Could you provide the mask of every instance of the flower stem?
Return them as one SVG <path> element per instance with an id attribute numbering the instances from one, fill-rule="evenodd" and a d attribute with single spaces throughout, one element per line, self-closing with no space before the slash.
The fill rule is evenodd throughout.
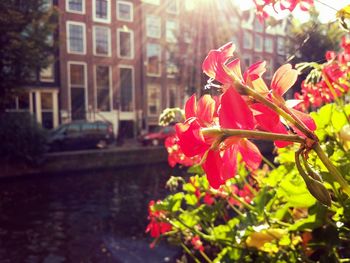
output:
<path id="1" fill-rule="evenodd" d="M 213 261 L 208 257 L 204 251 L 199 250 L 199 251 L 202 256 L 208 263 L 212 263 Z"/>
<path id="2" fill-rule="evenodd" d="M 252 96 L 255 99 L 271 109 L 284 118 L 294 125 L 309 138 L 315 139 L 315 135 L 299 120 L 294 119 L 291 115 L 284 111 L 282 108 L 270 101 L 264 96 L 257 92 L 253 89 L 247 86 L 243 85 L 237 81 L 235 81 L 234 84 L 237 89 L 242 91 L 248 95 Z"/>
<path id="3" fill-rule="evenodd" d="M 255 139 L 268 140 L 273 141 L 277 140 L 294 142 L 301 143 L 305 143 L 305 139 L 297 135 L 280 134 L 276 133 L 267 132 L 251 130 L 245 130 L 227 129 L 223 129 L 216 127 L 214 128 L 203 128 L 202 131 L 203 135 L 214 135 L 226 137 L 230 137 L 231 136 L 244 138 Z"/>
<path id="4" fill-rule="evenodd" d="M 183 243 L 181 243 L 181 245 L 185 252 L 190 256 L 191 256 L 191 257 L 196 263 L 200 263 L 200 262 L 197 257 L 195 257 L 188 247 Z"/>
<path id="5" fill-rule="evenodd" d="M 313 146 L 314 151 L 315 151 L 320 159 L 329 171 L 330 173 L 334 178 L 340 185 L 341 187 L 348 196 L 350 196 L 350 187 L 348 183 L 343 177 L 338 170 L 332 163 L 326 155 L 322 149 L 319 143 L 315 143 Z"/>

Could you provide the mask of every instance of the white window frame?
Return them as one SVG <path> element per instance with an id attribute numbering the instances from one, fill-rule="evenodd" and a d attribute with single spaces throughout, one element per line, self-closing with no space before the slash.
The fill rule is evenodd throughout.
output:
<path id="1" fill-rule="evenodd" d="M 285 47 L 285 41 L 284 37 L 280 36 L 278 36 L 276 42 L 276 50 L 278 55 L 285 55 L 286 51 L 285 53 L 285 48 L 281 49 L 283 48 L 280 49 L 280 45 L 281 46 L 279 42 L 280 42 L 279 40 L 283 41 L 282 42 L 282 47 Z"/>
<path id="2" fill-rule="evenodd" d="M 128 59 L 134 59 L 134 34 L 133 30 L 122 28 L 118 28 L 117 31 L 117 54 L 119 58 Z M 131 55 L 130 57 L 124 56 L 121 55 L 120 52 L 121 51 L 120 46 L 120 32 L 125 32 L 130 33 L 131 45 Z"/>
<path id="3" fill-rule="evenodd" d="M 161 19 L 162 20 L 160 16 L 152 15 L 153 14 L 150 14 L 146 15 L 146 24 L 145 22 L 146 30 L 146 36 L 150 38 L 159 39 L 161 38 L 162 32 L 162 23 Z M 159 21 L 159 34 L 155 35 L 157 36 L 149 35 L 148 25 L 148 21 L 147 20 L 152 17 L 155 18 L 157 18 Z"/>
<path id="4" fill-rule="evenodd" d="M 155 5 L 160 5 L 160 0 L 140 0 L 144 3 Z"/>
<path id="5" fill-rule="evenodd" d="M 132 99 L 133 111 L 122 111 L 121 108 L 121 88 L 120 84 L 118 88 L 119 92 L 119 96 L 120 102 L 118 106 L 119 106 L 119 111 L 120 109 L 121 113 L 127 113 L 134 112 L 136 111 L 135 94 L 136 90 L 135 89 L 135 73 L 134 66 L 122 64 L 121 63 L 118 67 L 118 73 L 120 73 L 120 69 L 123 68 L 131 69 L 132 75 Z M 120 75 L 117 76 L 120 78 Z M 121 82 L 118 83 L 121 84 Z"/>
<path id="6" fill-rule="evenodd" d="M 98 109 L 97 86 L 97 76 L 96 71 L 97 73 L 97 67 L 100 66 L 104 67 L 108 67 L 109 71 L 109 79 L 110 85 L 109 90 L 109 94 L 110 100 L 109 98 L 110 107 L 110 111 L 99 111 L 102 112 L 111 112 L 114 110 L 113 105 L 113 92 L 112 67 L 111 65 L 103 64 L 97 64 L 93 66 L 94 73 L 93 71 L 94 81 L 94 98 L 95 96 L 94 102 L 96 111 L 100 109 Z"/>
<path id="7" fill-rule="evenodd" d="M 250 49 L 248 50 L 252 49 L 254 44 L 253 39 L 253 33 L 250 31 L 243 31 L 243 48 L 246 49 Z M 250 46 L 245 46 L 244 40 L 244 36 L 246 35 L 251 37 L 249 37 L 250 39 Z"/>
<path id="8" fill-rule="evenodd" d="M 67 48 L 67 53 L 72 54 L 85 55 L 86 53 L 86 27 L 85 23 L 72 21 L 67 21 L 66 23 L 67 41 L 66 40 Z M 79 52 L 73 51 L 70 50 L 70 31 L 69 29 L 70 25 L 75 25 L 82 26 L 83 28 L 83 52 Z"/>
<path id="9" fill-rule="evenodd" d="M 40 81 L 42 82 L 49 83 L 53 83 L 55 80 L 55 65 L 54 63 L 50 63 L 46 68 L 42 68 L 39 74 Z M 52 72 L 52 77 L 48 78 L 44 78 L 42 75 L 42 72 L 46 70 L 51 70 Z"/>
<path id="10" fill-rule="evenodd" d="M 84 69 L 84 83 L 85 101 L 85 108 L 87 112 L 88 110 L 88 96 L 87 77 L 87 63 L 79 61 L 68 61 L 67 64 L 67 75 L 68 93 L 68 108 L 70 115 L 70 120 L 72 120 L 72 114 L 71 95 L 71 84 L 70 67 L 72 64 L 75 65 L 83 65 Z"/>
<path id="11" fill-rule="evenodd" d="M 253 62 L 252 54 L 248 54 L 246 53 L 242 55 L 243 59 L 244 65 L 247 69 L 249 67 L 253 64 L 252 60 Z M 249 59 L 250 62 L 248 66 L 245 61 L 247 59 Z"/>
<path id="12" fill-rule="evenodd" d="M 268 53 L 274 53 L 274 41 L 273 37 L 269 36 L 265 36 L 264 43 L 264 51 Z M 268 39 L 271 40 L 271 50 L 268 50 L 266 47 L 266 42 Z"/>
<path id="13" fill-rule="evenodd" d="M 111 21 L 111 0 L 107 0 L 107 19 L 103 19 L 96 17 L 96 0 L 93 0 L 93 4 L 92 8 L 93 12 L 93 21 L 103 23 L 110 23 Z"/>
<path id="14" fill-rule="evenodd" d="M 264 40 L 263 35 L 259 34 L 255 34 L 254 37 L 254 50 L 260 52 L 264 51 L 263 50 L 264 44 Z M 256 42 L 255 42 L 257 38 L 260 38 L 260 47 L 258 47 L 256 46 Z"/>
<path id="15" fill-rule="evenodd" d="M 174 83 L 170 83 L 172 84 L 167 85 L 167 107 L 170 108 L 170 92 L 171 88 L 169 87 L 174 86 L 175 88 L 175 107 L 176 107 L 180 106 L 178 105 L 179 99 L 179 93 L 178 86 Z"/>
<path id="16" fill-rule="evenodd" d="M 147 112 L 148 116 L 153 116 L 151 117 L 158 116 L 160 114 L 162 107 L 162 85 L 160 83 L 154 82 L 149 82 L 147 85 Z M 154 85 L 159 87 L 159 96 L 160 94 L 159 102 L 160 102 L 159 104 L 159 108 L 157 112 L 155 113 L 154 114 L 149 111 L 149 107 L 150 105 L 148 100 L 149 96 L 149 85 Z"/>
<path id="17" fill-rule="evenodd" d="M 169 6 L 167 6 L 166 12 L 170 14 L 178 15 L 179 13 L 180 6 L 179 1 L 180 0 L 168 0 L 168 3 L 173 2 L 175 2 L 176 6 L 176 10 L 178 11 L 174 12 L 170 9 L 169 10 Z"/>
<path id="18" fill-rule="evenodd" d="M 150 42 L 146 43 L 146 66 L 147 64 L 146 70 L 146 74 L 147 76 L 156 77 L 160 77 L 162 74 L 162 46 L 158 43 L 157 43 Z M 154 44 L 159 46 L 160 47 L 159 52 L 159 63 L 160 61 L 159 69 L 159 73 L 157 74 L 149 73 L 148 70 L 148 44 Z"/>
<path id="19" fill-rule="evenodd" d="M 103 26 L 93 26 L 93 54 L 96 56 L 106 57 L 110 57 L 111 55 L 111 31 L 109 27 Z M 96 39 L 96 28 L 102 28 L 107 29 L 108 35 L 108 54 L 98 54 L 96 48 L 97 48 Z"/>
<path id="20" fill-rule="evenodd" d="M 80 14 L 85 14 L 85 0 L 82 0 L 82 11 L 78 11 L 69 9 L 69 0 L 66 0 L 66 11 L 71 13 Z"/>
<path id="21" fill-rule="evenodd" d="M 116 5 L 116 9 L 117 19 L 121 21 L 129 22 L 133 22 L 134 20 L 134 11 L 133 4 L 134 3 L 125 1 L 119 0 L 118 0 Z M 130 20 L 121 18 L 119 15 L 119 4 L 122 4 L 130 6 L 130 15 L 131 19 Z"/>
<path id="22" fill-rule="evenodd" d="M 165 22 L 165 38 L 167 42 L 172 43 L 178 43 L 178 40 L 176 34 L 180 33 L 179 32 L 179 24 L 177 20 L 173 19 L 167 19 Z M 169 39 L 170 35 L 168 35 L 168 23 L 174 23 L 175 25 L 175 27 L 170 34 L 174 35 L 174 38 L 176 39 Z"/>

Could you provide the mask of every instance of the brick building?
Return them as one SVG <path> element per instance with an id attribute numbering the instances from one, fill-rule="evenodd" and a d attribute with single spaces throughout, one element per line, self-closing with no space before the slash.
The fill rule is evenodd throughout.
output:
<path id="1" fill-rule="evenodd" d="M 51 66 L 38 72 L 36 84 L 28 87 L 29 95 L 16 99 L 16 109 L 24 108 L 34 114 L 39 122 L 46 128 L 56 127 L 61 123 L 82 119 L 91 120 L 107 120 L 113 123 L 115 130 L 125 137 L 135 136 L 143 129 L 150 129 L 158 124 L 158 116 L 165 107 L 182 107 L 186 97 L 195 92 L 200 93 L 206 81 L 201 71 L 201 64 L 209 50 L 220 46 L 228 41 L 234 41 L 237 46 L 237 55 L 241 58 L 243 68 L 261 59 L 267 60 L 269 70 L 266 74 L 267 79 L 271 78 L 272 73 L 285 59 L 285 34 L 287 25 L 286 20 L 272 29 L 258 22 L 253 11 L 240 11 L 231 0 L 212 1 L 184 0 L 52 0 L 51 4 L 57 6 L 59 13 L 58 31 L 55 37 L 59 40 L 59 48 Z M 192 2 L 192 9 L 187 5 Z"/>

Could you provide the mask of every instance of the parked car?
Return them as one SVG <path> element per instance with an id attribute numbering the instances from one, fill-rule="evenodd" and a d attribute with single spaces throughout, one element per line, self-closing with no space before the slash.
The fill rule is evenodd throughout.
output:
<path id="1" fill-rule="evenodd" d="M 106 148 L 110 144 L 114 142 L 115 138 L 112 125 L 110 122 L 102 121 L 89 122 L 87 121 L 78 121 L 70 123 L 61 125 L 50 133 L 48 140 L 49 146 L 50 151 L 75 150 L 81 149 L 100 148 Z"/>
<path id="2" fill-rule="evenodd" d="M 162 145 L 167 137 L 175 134 L 175 130 L 174 126 L 166 126 L 164 127 L 157 127 L 157 129 L 155 131 L 141 135 L 139 138 L 139 141 L 144 145 L 150 145 L 157 146 Z"/>

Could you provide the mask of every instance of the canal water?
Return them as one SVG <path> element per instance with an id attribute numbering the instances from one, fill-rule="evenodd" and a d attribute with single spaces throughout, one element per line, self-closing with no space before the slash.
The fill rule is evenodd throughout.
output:
<path id="1" fill-rule="evenodd" d="M 147 224 L 147 205 L 150 200 L 163 197 L 166 193 L 164 186 L 171 172 L 167 164 L 160 164 L 107 171 L 98 171 L 40 176 L 34 176 L 23 178 L 1 179 L 0 184 L 0 262 L 43 262 L 47 263 L 70 262 L 110 262 L 123 263 L 172 262 L 178 252 L 175 248 L 163 244 L 152 250 L 149 246 L 150 240 L 144 232 Z"/>

